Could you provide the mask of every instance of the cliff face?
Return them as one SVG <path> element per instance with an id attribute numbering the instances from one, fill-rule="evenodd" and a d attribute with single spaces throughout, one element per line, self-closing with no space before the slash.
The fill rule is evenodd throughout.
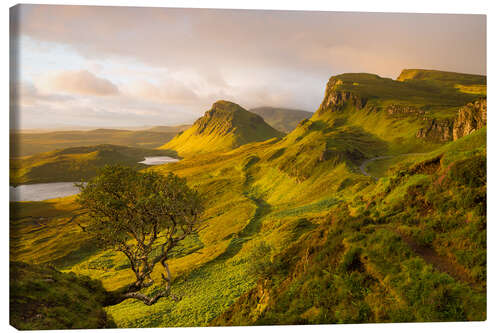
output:
<path id="1" fill-rule="evenodd" d="M 320 105 L 319 114 L 321 114 L 329 110 L 338 110 L 348 103 L 352 103 L 357 109 L 362 109 L 366 105 L 367 99 L 360 96 L 352 92 L 339 89 L 345 83 L 340 79 L 332 77 L 327 84 L 325 93 L 325 97 Z"/>
<path id="2" fill-rule="evenodd" d="M 487 106 L 486 99 L 480 99 L 463 107 L 459 109 L 458 114 L 453 126 L 453 140 L 456 140 L 475 131 L 476 130 L 486 126 L 486 114 Z"/>
<path id="3" fill-rule="evenodd" d="M 454 141 L 479 129 L 486 126 L 486 121 L 487 103 L 485 98 L 482 98 L 472 103 L 469 103 L 459 109 L 455 118 L 453 119 L 442 119 L 444 120 L 433 119 L 429 120 L 426 126 L 418 130 L 416 137 L 438 142 Z"/>
<path id="4" fill-rule="evenodd" d="M 449 141 L 453 139 L 453 120 L 449 119 L 439 120 L 433 119 L 429 121 L 427 126 L 419 129 L 416 135 L 417 138 L 422 138 L 426 139 L 430 141 L 440 142 L 444 142 Z"/>

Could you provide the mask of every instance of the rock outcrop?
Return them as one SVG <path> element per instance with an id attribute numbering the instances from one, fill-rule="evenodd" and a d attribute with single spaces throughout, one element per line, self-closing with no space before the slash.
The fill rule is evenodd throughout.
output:
<path id="1" fill-rule="evenodd" d="M 439 142 L 454 141 L 479 129 L 486 126 L 487 103 L 485 98 L 483 98 L 459 108 L 455 119 L 430 119 L 425 127 L 421 128 L 417 131 L 416 137 L 425 139 L 430 141 Z"/>
<path id="2" fill-rule="evenodd" d="M 323 113 L 329 110 L 339 110 L 347 104 L 350 103 L 358 109 L 362 109 L 366 105 L 367 99 L 360 96 L 350 91 L 342 90 L 341 88 L 343 81 L 334 77 L 332 77 L 327 84 L 325 93 L 325 97 L 320 105 L 319 114 Z"/>
<path id="3" fill-rule="evenodd" d="M 426 114 L 426 111 L 416 107 L 407 105 L 402 105 L 392 104 L 394 105 L 389 105 L 386 109 L 386 111 L 389 115 L 397 117 L 398 116 L 404 116 L 413 115 L 422 116 Z"/>
<path id="4" fill-rule="evenodd" d="M 430 141 L 438 142 L 442 142 L 451 141 L 453 138 L 453 123 L 454 123 L 452 119 L 442 119 L 444 120 L 431 119 L 426 127 L 424 127 L 418 130 L 416 136 L 418 138 L 423 138 Z"/>
<path id="5" fill-rule="evenodd" d="M 487 106 L 486 99 L 480 99 L 472 103 L 470 103 L 463 107 L 459 109 L 458 114 L 453 126 L 453 140 L 456 140 L 475 131 L 476 130 L 486 126 L 486 114 Z"/>

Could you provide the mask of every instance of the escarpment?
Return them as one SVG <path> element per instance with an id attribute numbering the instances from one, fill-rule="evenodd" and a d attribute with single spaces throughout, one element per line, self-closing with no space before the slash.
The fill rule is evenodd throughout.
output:
<path id="1" fill-rule="evenodd" d="M 436 119 L 432 119 L 428 121 L 426 126 L 418 130 L 416 136 L 418 138 L 422 138 L 430 141 L 439 142 L 444 142 L 449 141 L 453 139 L 453 120 L 449 119 L 444 119 L 440 120 Z"/>
<path id="2" fill-rule="evenodd" d="M 428 120 L 426 125 L 418 130 L 416 134 L 416 138 L 422 138 L 430 141 L 439 142 L 454 141 L 473 132 L 486 126 L 486 115 L 487 105 L 486 98 L 481 98 L 458 109 L 456 117 L 452 119 L 434 119 Z"/>
<path id="3" fill-rule="evenodd" d="M 486 99 L 480 99 L 472 103 L 470 103 L 463 107 L 459 109 L 458 114 L 453 126 L 453 140 L 456 140 L 477 130 L 485 126 L 486 126 L 486 116 L 487 104 Z"/>
<path id="4" fill-rule="evenodd" d="M 366 105 L 367 99 L 354 92 L 343 89 L 346 84 L 343 80 L 332 77 L 327 84 L 324 98 L 322 102 L 318 111 L 320 115 L 330 110 L 334 111 L 339 110 L 347 104 L 350 103 L 358 109 L 362 109 Z"/>

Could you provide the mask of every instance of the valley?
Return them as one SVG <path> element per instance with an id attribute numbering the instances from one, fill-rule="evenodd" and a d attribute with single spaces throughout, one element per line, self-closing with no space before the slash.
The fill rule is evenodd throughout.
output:
<path id="1" fill-rule="evenodd" d="M 129 147 L 130 143 L 64 148 L 11 160 L 11 185 L 90 180 L 98 168 L 112 162 L 166 175 L 172 173 L 186 179 L 189 186 L 200 193 L 205 209 L 198 232 L 182 240 L 168 260 L 173 279 L 172 290 L 180 299 L 163 298 L 151 307 L 133 299 L 102 308 L 117 327 L 147 327 L 239 325 L 457 321 L 486 320 L 486 76 L 413 69 L 402 71 L 397 80 L 364 73 L 350 73 L 333 76 L 328 81 L 322 103 L 311 117 L 301 111 L 275 129 L 264 118 L 230 101 L 218 101 L 190 127 L 154 146 Z M 32 265 L 52 265 L 64 274 L 75 274 L 100 283 L 106 292 L 113 291 L 134 280 L 125 254 L 98 248 L 80 225 L 88 218 L 71 196 L 43 201 L 11 202 L 10 238 L 11 260 Z M 161 156 L 179 160 L 174 163 L 144 165 L 138 162 Z M 160 280 L 161 270 L 156 267 L 151 278 Z"/>

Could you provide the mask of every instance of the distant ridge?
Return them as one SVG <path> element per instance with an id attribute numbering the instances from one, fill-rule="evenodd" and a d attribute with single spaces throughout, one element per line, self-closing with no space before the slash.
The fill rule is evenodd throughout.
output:
<path id="1" fill-rule="evenodd" d="M 196 153 L 200 153 L 231 150 L 247 143 L 265 141 L 271 138 L 283 136 L 283 133 L 275 129 L 265 122 L 262 117 L 246 110 L 237 104 L 227 101 L 220 100 L 214 103 L 211 109 L 206 112 L 204 116 L 198 119 L 190 128 L 185 131 L 180 133 L 170 141 L 159 149 L 168 149 L 176 151 L 180 155 L 187 155 Z"/>
<path id="2" fill-rule="evenodd" d="M 461 73 L 444 71 L 437 70 L 417 69 L 403 69 L 399 76 L 398 75 L 397 81 L 415 80 L 431 80 L 438 81 L 442 83 L 467 84 L 486 84 L 486 76 L 482 75 Z"/>
<path id="3" fill-rule="evenodd" d="M 279 108 L 263 106 L 263 107 L 254 108 L 249 110 L 251 112 L 259 115 L 269 124 L 273 127 L 283 132 L 291 132 L 299 123 L 301 121 L 305 119 L 309 119 L 313 114 L 313 112 L 295 109 Z"/>
<path id="4" fill-rule="evenodd" d="M 119 164 L 141 169 L 147 166 L 138 163 L 148 156 L 163 156 L 167 155 L 174 156 L 173 152 L 151 149 L 113 145 L 107 144 L 100 145 L 73 147 L 56 150 L 24 157 L 11 159 L 10 170 L 10 179 L 11 185 L 65 181 L 85 181 L 95 176 L 98 169 L 106 165 Z"/>

